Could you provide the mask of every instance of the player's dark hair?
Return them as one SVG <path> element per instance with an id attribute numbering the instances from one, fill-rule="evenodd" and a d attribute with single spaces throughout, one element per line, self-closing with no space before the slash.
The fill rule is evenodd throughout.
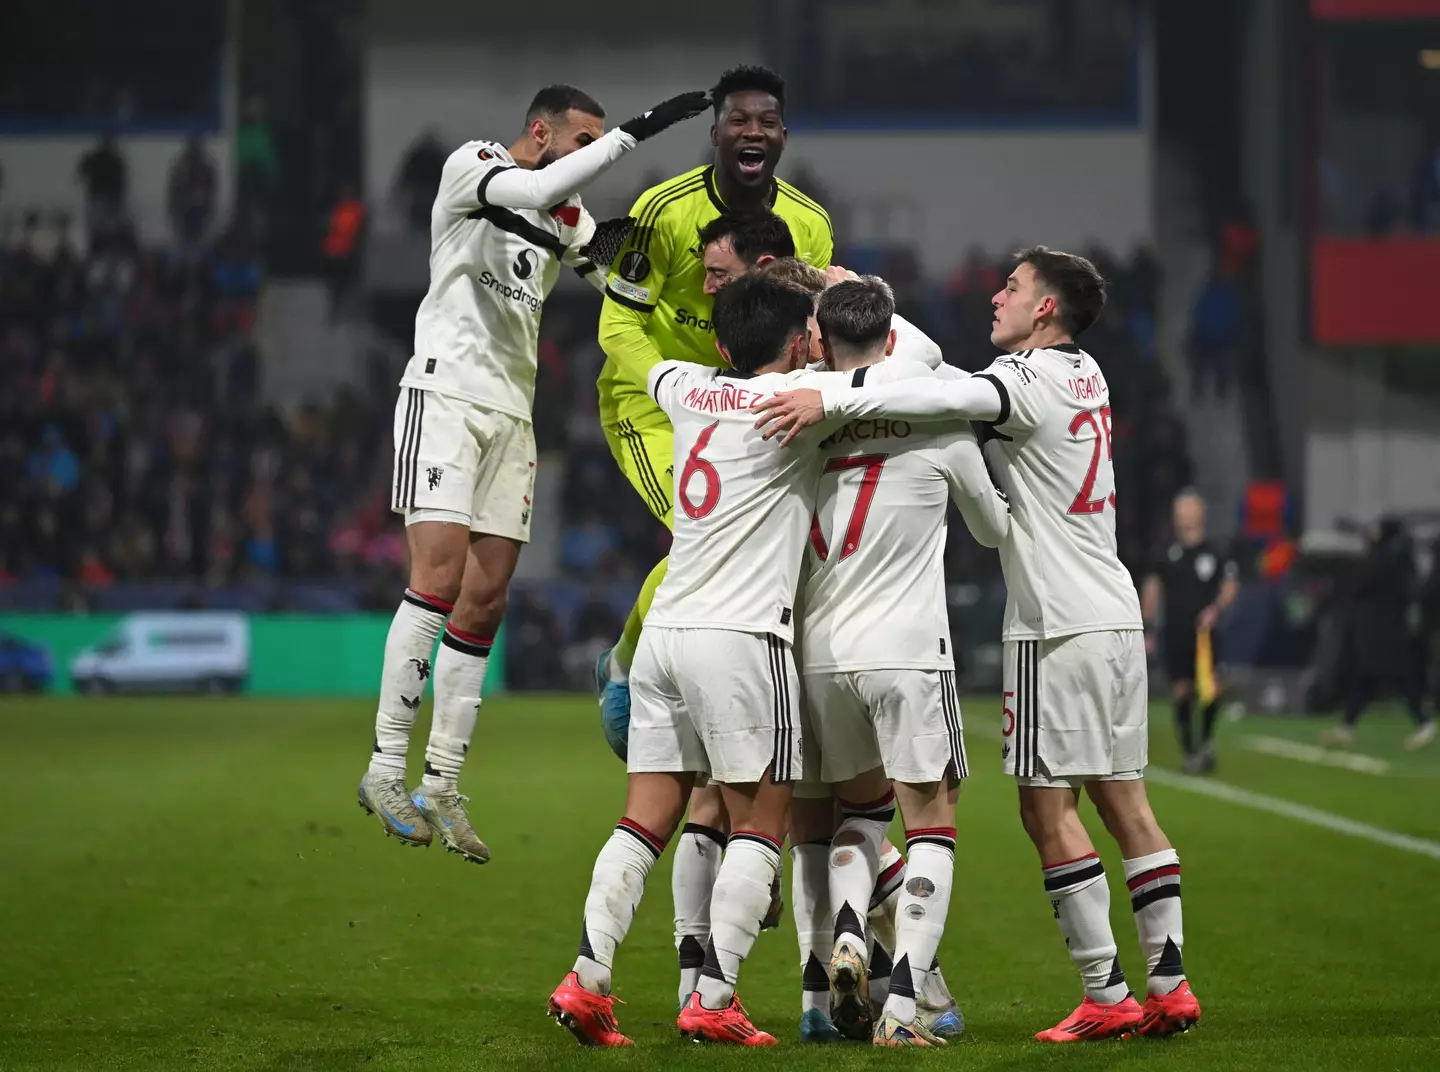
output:
<path id="1" fill-rule="evenodd" d="M 588 94 L 574 86 L 566 84 L 551 84 L 538 91 L 527 110 L 525 120 L 527 124 L 542 116 L 551 118 L 562 117 L 571 109 L 602 119 L 606 113 L 598 101 Z"/>
<path id="2" fill-rule="evenodd" d="M 1040 244 L 1020 251 L 1015 255 L 1017 263 L 1029 263 L 1042 284 L 1058 298 L 1057 320 L 1062 328 L 1073 337 L 1088 329 L 1098 318 L 1106 302 L 1107 284 L 1093 263 L 1084 257 L 1050 249 Z"/>
<path id="3" fill-rule="evenodd" d="M 816 314 L 822 338 L 831 345 L 839 344 L 859 350 L 867 350 L 886 339 L 891 329 L 895 308 L 894 294 L 888 283 L 876 276 L 863 276 L 858 279 L 842 281 L 828 288 L 820 298 Z"/>
<path id="4" fill-rule="evenodd" d="M 749 266 L 753 266 L 759 257 L 767 254 L 775 258 L 795 256 L 795 244 L 788 225 L 784 219 L 771 211 L 742 214 L 723 214 L 699 229 L 699 247 L 702 251 L 712 243 L 728 238 L 735 254 Z"/>
<path id="5" fill-rule="evenodd" d="M 715 297 L 712 318 L 717 337 L 737 372 L 751 373 L 779 359 L 789 342 L 806 331 L 813 304 L 809 296 L 796 289 L 766 278 L 747 275 L 723 287 Z"/>
<path id="6" fill-rule="evenodd" d="M 711 90 L 711 96 L 715 117 L 719 118 L 729 95 L 736 92 L 757 91 L 767 93 L 775 98 L 782 116 L 785 110 L 785 92 L 786 86 L 784 78 L 771 69 L 757 65 L 741 65 L 726 70 Z"/>

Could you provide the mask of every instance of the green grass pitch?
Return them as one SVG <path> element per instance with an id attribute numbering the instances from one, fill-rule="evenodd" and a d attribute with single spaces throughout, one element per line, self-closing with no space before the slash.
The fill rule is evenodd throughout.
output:
<path id="1" fill-rule="evenodd" d="M 1067 1013 L 1080 996 L 991 737 L 995 707 L 979 700 L 966 704 L 973 777 L 961 799 L 955 893 L 941 959 L 969 1022 L 966 1040 L 942 1052 L 898 1054 L 857 1046 L 809 1049 L 795 1041 L 799 981 L 792 927 L 764 934 L 742 974 L 741 993 L 756 1023 L 782 1037 L 780 1049 L 749 1054 L 683 1043 L 675 1033 L 668 857 L 657 869 L 616 969 L 620 1024 L 638 1043 L 628 1052 L 584 1051 L 544 1016 L 545 1000 L 574 957 L 589 869 L 623 802 L 623 770 L 604 747 L 591 698 L 541 697 L 487 701 L 462 784 L 495 859 L 479 868 L 437 850 L 402 850 L 354 805 L 354 786 L 369 754 L 371 709 L 367 703 L 168 699 L 0 701 L 0 973 L 0 1069 L 653 1069 L 941 1067 L 972 1069 L 1415 1069 L 1440 1067 L 1439 860 L 1163 784 L 1152 787 L 1153 802 L 1185 865 L 1186 962 L 1206 1016 L 1190 1034 L 1162 1042 L 1132 1040 L 1046 1049 L 1029 1038 Z M 1431 842 L 1440 839 L 1440 750 L 1413 758 L 1398 750 L 1404 724 L 1390 715 L 1365 723 L 1358 750 L 1387 763 L 1383 774 L 1336 769 L 1250 749 L 1248 734 L 1312 743 L 1316 724 L 1257 720 L 1222 726 L 1220 778 L 1227 783 Z M 1115 850 L 1103 843 L 1123 964 L 1134 980 L 1144 978 Z M 1151 755 L 1158 766 L 1175 766 L 1168 731 L 1157 716 Z"/>

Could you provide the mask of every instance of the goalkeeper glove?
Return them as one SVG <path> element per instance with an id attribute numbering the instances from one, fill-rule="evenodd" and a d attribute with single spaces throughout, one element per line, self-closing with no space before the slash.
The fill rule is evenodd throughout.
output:
<path id="1" fill-rule="evenodd" d="M 704 112 L 710 105 L 708 93 L 704 91 L 691 91 L 668 99 L 639 116 L 621 124 L 620 128 L 638 141 L 642 141 L 681 121 L 692 118 Z"/>
<path id="2" fill-rule="evenodd" d="M 631 234 L 636 221 L 634 217 L 626 216 L 600 222 L 596 224 L 593 234 L 582 248 L 581 252 L 595 265 L 608 268 L 611 264 Z"/>

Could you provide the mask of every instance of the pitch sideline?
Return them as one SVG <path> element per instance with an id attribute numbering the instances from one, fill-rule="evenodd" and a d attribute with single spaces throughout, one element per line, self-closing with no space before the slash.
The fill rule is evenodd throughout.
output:
<path id="1" fill-rule="evenodd" d="M 1226 783 L 1190 776 L 1152 765 L 1145 770 L 1145 778 L 1153 783 L 1192 792 L 1226 802 L 1289 818 L 1302 823 L 1440 861 L 1440 842 L 1404 834 L 1337 815 L 1280 798 L 1244 789 Z M 972 722 L 965 730 L 996 740 L 1001 739 L 997 729 L 987 723 L 982 730 Z"/>

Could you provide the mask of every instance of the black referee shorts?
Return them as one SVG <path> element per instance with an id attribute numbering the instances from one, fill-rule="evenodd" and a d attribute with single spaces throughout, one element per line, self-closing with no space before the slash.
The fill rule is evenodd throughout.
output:
<path id="1" fill-rule="evenodd" d="M 1196 652 L 1197 634 L 1194 628 L 1177 633 L 1167 629 L 1164 648 L 1164 664 L 1167 676 L 1172 683 L 1180 681 L 1193 682 L 1196 678 Z M 1214 636 L 1212 632 L 1212 646 Z"/>

